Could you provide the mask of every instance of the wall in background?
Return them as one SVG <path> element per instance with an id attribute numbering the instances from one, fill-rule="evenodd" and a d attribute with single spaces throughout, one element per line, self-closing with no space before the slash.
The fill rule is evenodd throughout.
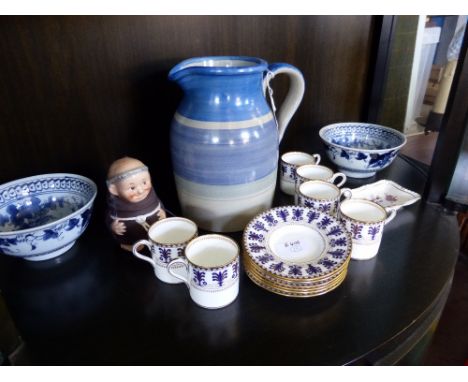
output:
<path id="1" fill-rule="evenodd" d="M 159 195 L 168 206 L 174 208 L 176 203 L 169 149 L 169 132 L 170 122 L 182 95 L 177 86 L 167 80 L 167 73 L 177 62 L 190 57 L 208 55 L 250 55 L 264 58 L 269 62 L 288 62 L 303 71 L 306 83 L 305 97 L 282 142 L 281 151 L 295 149 L 311 152 L 318 143 L 317 130 L 325 124 L 340 121 L 360 120 L 366 104 L 375 17 L 369 16 L 119 16 L 0 17 L 0 151 L 2 155 L 0 183 L 17 178 L 46 172 L 74 172 L 93 178 L 99 186 L 98 206 L 103 204 L 105 174 L 110 163 L 121 155 L 134 155 L 149 165 Z M 287 79 L 277 78 L 273 83 L 277 105 L 287 90 Z"/>
<path id="2" fill-rule="evenodd" d="M 379 119 L 379 123 L 403 132 L 409 93 L 414 52 L 418 23 L 418 16 L 397 16 L 393 39 L 393 43 L 390 52 L 387 77 L 383 96 L 381 113 Z"/>

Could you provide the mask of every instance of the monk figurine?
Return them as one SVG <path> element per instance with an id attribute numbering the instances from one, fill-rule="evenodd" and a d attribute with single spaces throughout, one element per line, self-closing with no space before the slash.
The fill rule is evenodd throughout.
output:
<path id="1" fill-rule="evenodd" d="M 120 244 L 123 249 L 131 251 L 134 243 L 142 239 L 147 239 L 147 232 L 150 226 L 157 221 L 166 217 L 164 209 L 152 186 L 151 179 L 147 166 L 139 160 L 129 157 L 123 157 L 113 162 L 110 167 L 107 176 L 107 186 L 109 191 L 108 204 L 107 222 L 114 237 Z"/>

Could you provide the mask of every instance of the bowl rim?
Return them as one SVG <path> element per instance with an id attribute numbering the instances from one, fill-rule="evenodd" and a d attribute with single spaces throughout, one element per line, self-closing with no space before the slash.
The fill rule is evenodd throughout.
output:
<path id="1" fill-rule="evenodd" d="M 30 228 L 20 230 L 6 231 L 0 231 L 0 238 L 7 236 L 23 234 L 39 230 L 43 230 L 61 223 L 70 219 L 72 216 L 77 215 L 90 207 L 94 201 L 97 195 L 97 186 L 95 182 L 89 178 L 81 175 L 70 173 L 48 173 L 46 174 L 41 174 L 18 179 L 10 181 L 6 183 L 0 184 L 0 190 L 9 186 L 11 186 L 19 182 L 26 182 L 30 180 L 41 178 L 52 177 L 60 177 L 60 176 L 77 178 L 82 180 L 88 182 L 93 189 L 94 193 L 88 202 L 84 206 L 77 210 L 61 218 L 45 224 Z"/>
<path id="2" fill-rule="evenodd" d="M 319 130 L 319 135 L 323 142 L 345 150 L 355 151 L 369 153 L 382 153 L 395 150 L 398 150 L 402 147 L 407 143 L 407 139 L 406 135 L 399 131 L 395 129 L 385 126 L 378 124 L 363 122 L 338 122 L 340 123 L 335 123 L 324 126 Z M 354 148 L 341 145 L 331 142 L 324 137 L 325 132 L 340 125 L 365 125 L 371 127 L 375 127 L 380 129 L 394 134 L 398 136 L 404 140 L 400 145 L 389 148 L 383 149 L 366 149 Z"/>

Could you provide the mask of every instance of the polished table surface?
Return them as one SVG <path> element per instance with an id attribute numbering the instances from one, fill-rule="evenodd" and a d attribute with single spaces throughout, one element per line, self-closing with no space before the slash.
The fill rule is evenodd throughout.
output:
<path id="1" fill-rule="evenodd" d="M 57 259 L 35 264 L 0 254 L 0 289 L 19 332 L 25 342 L 30 362 L 36 364 L 104 364 L 193 365 L 305 365 L 390 364 L 396 362 L 422 335 L 442 310 L 449 290 L 458 253 L 459 238 L 456 218 L 433 205 L 419 201 L 400 210 L 395 219 L 386 226 L 380 250 L 373 260 L 350 262 L 348 275 L 340 287 L 326 295 L 305 299 L 294 299 L 273 294 L 257 286 L 241 271 L 239 296 L 230 306 L 216 310 L 206 310 L 192 303 L 185 284 L 167 285 L 156 279 L 151 265 L 116 247 L 99 216 L 94 215 L 90 226 L 72 249 Z M 367 180 L 349 180 L 346 185 L 351 188 L 381 179 L 390 179 L 407 188 L 422 193 L 426 179 L 424 169 L 405 157 L 398 157 L 390 167 Z M 290 198 L 278 193 L 275 204 L 291 204 Z"/>

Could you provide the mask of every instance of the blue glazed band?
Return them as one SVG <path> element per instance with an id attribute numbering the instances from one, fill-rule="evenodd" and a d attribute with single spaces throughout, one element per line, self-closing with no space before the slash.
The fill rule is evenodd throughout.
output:
<path id="1" fill-rule="evenodd" d="M 263 178 L 276 170 L 278 157 L 278 139 L 275 121 L 271 120 L 263 125 L 242 129 L 219 129 L 215 130 L 194 128 L 183 125 L 174 120 L 171 131 L 171 150 L 175 174 L 185 179 L 199 183 L 213 185 L 233 185 L 253 182 Z"/>

